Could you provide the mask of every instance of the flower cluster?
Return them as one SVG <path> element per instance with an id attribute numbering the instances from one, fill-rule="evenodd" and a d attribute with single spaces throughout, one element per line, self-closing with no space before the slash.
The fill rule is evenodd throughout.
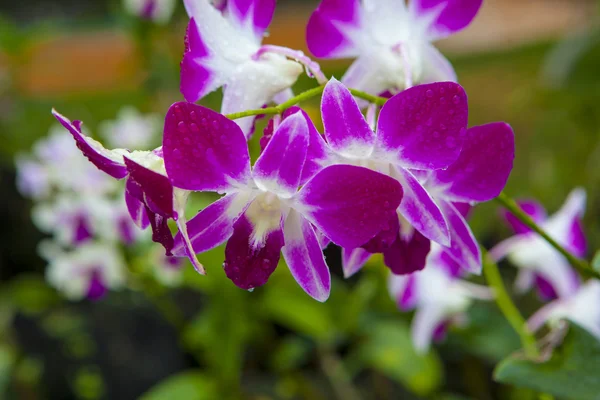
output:
<path id="1" fill-rule="evenodd" d="M 550 245 L 540 236 L 509 213 L 505 213 L 505 219 L 517 235 L 497 244 L 489 253 L 497 261 L 506 258 L 520 270 L 515 284 L 517 292 L 524 292 L 535 286 L 541 299 L 549 303 L 531 317 L 528 324 L 531 331 L 538 331 L 546 322 L 555 327 L 560 320 L 566 319 L 576 322 L 600 340 L 600 309 L 597 305 L 600 300 L 600 282 L 594 279 L 582 284 L 577 272 L 570 265 L 567 259 Z M 584 189 L 574 189 L 558 212 L 548 217 L 545 208 L 534 200 L 525 200 L 520 203 L 521 208 L 555 240 L 571 253 L 579 257 L 584 256 L 586 251 L 586 240 L 581 221 L 585 211 L 586 195 Z"/>
<path id="2" fill-rule="evenodd" d="M 20 192 L 35 202 L 32 212 L 32 218 L 37 227 L 52 236 L 40 244 L 39 253 L 49 264 L 47 275 L 48 281 L 68 297 L 74 299 L 88 298 L 96 299 L 104 295 L 108 289 L 118 289 L 125 285 L 125 263 L 120 244 L 130 245 L 144 240 L 129 217 L 121 186 L 84 159 L 71 138 L 62 127 L 56 126 L 50 130 L 48 137 L 40 140 L 34 145 L 32 153 L 17 156 L 17 182 Z M 156 132 L 155 118 L 143 116 L 131 108 L 123 110 L 118 120 L 104 123 L 102 132 L 109 141 L 125 141 L 136 147 L 151 139 Z M 152 263 L 167 266 L 164 261 Z"/>
<path id="3" fill-rule="evenodd" d="M 166 114 L 162 147 L 147 151 L 109 150 L 83 133 L 81 124 L 54 112 L 57 119 L 71 132 L 83 154 L 97 167 L 116 179 L 126 178 L 126 196 L 129 213 L 140 228 L 152 227 L 154 241 L 163 244 L 167 255 L 187 256 L 200 274 L 206 271 L 195 256 L 226 242 L 224 272 L 239 287 L 250 290 L 265 284 L 278 264 L 281 253 L 298 284 L 312 297 L 322 302 L 329 297 L 331 278 L 322 250 L 331 242 L 342 248 L 346 277 L 358 271 L 371 253 L 383 253 L 387 266 L 396 274 L 409 274 L 424 268 L 432 245 L 468 272 L 480 273 L 482 253 L 462 213 L 465 206 L 497 197 L 507 181 L 514 158 L 514 134 L 508 124 L 498 123 L 468 128 L 467 96 L 461 86 L 455 83 L 447 63 L 428 42 L 464 28 L 476 14 L 481 2 L 471 1 L 464 12 L 452 1 L 416 1 L 407 9 L 402 1 L 393 7 L 386 2 L 323 1 L 307 26 L 308 45 L 316 56 L 361 56 L 341 83 L 333 78 L 327 82 L 318 65 L 299 51 L 260 43 L 274 13 L 275 1 L 230 1 L 215 3 L 205 0 L 184 0 L 190 18 L 181 68 L 181 91 L 186 100 L 194 101 L 223 86 L 221 113 L 187 102 L 174 103 Z M 321 104 L 324 131 L 321 135 L 305 112 L 296 106 L 273 118 L 261 141 L 263 152 L 252 166 L 247 141 L 253 133 L 255 114 L 243 111 L 287 100 L 303 67 L 324 86 Z M 377 93 L 385 91 L 396 92 L 380 110 L 370 105 L 366 117 L 348 88 L 349 84 Z M 190 192 L 216 192 L 223 196 L 187 222 L 185 207 Z M 179 231 L 174 238 L 166 221 L 175 220 Z M 376 69 L 389 57 L 393 65 L 384 71 Z M 397 18 L 408 23 L 397 33 Z M 447 80 L 411 87 L 413 82 L 429 82 Z M 239 112 L 234 121 L 223 115 Z M 373 86 L 372 77 L 385 79 Z M 395 30 L 391 36 L 379 28 Z"/>

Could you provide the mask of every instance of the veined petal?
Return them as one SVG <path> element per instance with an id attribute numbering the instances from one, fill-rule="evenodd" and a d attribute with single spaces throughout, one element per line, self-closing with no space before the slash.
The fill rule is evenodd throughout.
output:
<path id="1" fill-rule="evenodd" d="M 435 333 L 439 325 L 443 323 L 446 317 L 444 309 L 439 304 L 428 304 L 419 308 L 418 307 L 412 322 L 412 339 L 415 349 L 420 353 L 426 353 L 429 349 Z"/>
<path id="2" fill-rule="evenodd" d="M 431 21 L 429 27 L 428 32 L 429 40 L 434 40 L 446 37 L 460 31 L 468 26 L 477 14 L 484 0 L 411 0 L 410 5 L 410 9 L 415 17 Z"/>
<path id="3" fill-rule="evenodd" d="M 285 245 L 282 250 L 284 258 L 292 274 L 295 279 L 305 292 L 318 301 L 323 302 L 327 300 L 329 296 L 331 284 L 331 279 L 329 270 L 325 261 L 321 247 L 312 225 L 295 210 L 291 210 L 284 223 L 284 235 Z"/>
<path id="4" fill-rule="evenodd" d="M 169 179 L 165 176 L 143 166 L 127 157 L 123 157 L 129 173 L 129 177 L 128 182 L 134 182 L 138 184 L 140 190 L 144 193 L 143 198 L 137 200 L 143 200 L 152 211 L 168 218 L 174 218 L 173 199 L 173 187 Z"/>
<path id="5" fill-rule="evenodd" d="M 450 244 L 450 233 L 448 224 L 442 212 L 431 196 L 412 174 L 408 170 L 400 168 L 393 168 L 391 176 L 399 181 L 405 193 L 399 208 L 400 213 L 413 227 L 427 238 L 442 245 L 446 246 Z"/>
<path id="6" fill-rule="evenodd" d="M 342 265 L 344 276 L 345 278 L 349 278 L 355 274 L 361 269 L 371 256 L 373 254 L 362 248 L 356 248 L 352 249 L 342 248 Z"/>
<path id="7" fill-rule="evenodd" d="M 411 274 L 426 267 L 426 260 L 430 250 L 431 244 L 430 240 L 426 238 L 417 231 L 414 231 L 412 236 L 408 241 L 399 234 L 398 234 L 395 242 L 387 249 L 383 252 L 385 265 L 396 275 L 402 275 Z"/>
<path id="8" fill-rule="evenodd" d="M 519 206 L 525 213 L 531 217 L 536 224 L 541 224 L 545 222 L 547 218 L 547 213 L 544 207 L 538 202 L 533 200 L 518 201 Z M 521 234 L 531 232 L 531 229 L 523 223 L 511 213 L 506 210 L 503 210 L 503 216 L 508 224 L 512 227 L 516 234 Z"/>
<path id="9" fill-rule="evenodd" d="M 323 58 L 339 58 L 354 57 L 358 55 L 354 37 L 350 32 L 357 31 L 360 27 L 360 10 L 361 4 L 360 0 L 322 0 L 318 7 L 313 13 L 310 18 L 307 25 L 306 36 L 307 43 L 310 50 L 316 57 Z"/>
<path id="10" fill-rule="evenodd" d="M 466 132 L 468 117 L 467 97 L 463 89 L 460 85 L 450 82 L 440 82 L 431 84 L 415 86 L 401 92 L 390 99 L 384 106 L 379 115 L 377 135 L 379 147 L 382 152 L 388 154 L 406 168 L 423 169 L 438 169 L 447 167 L 458 159 Z"/>
<path id="11" fill-rule="evenodd" d="M 329 238 L 341 247 L 356 248 L 367 242 L 384 228 L 400 203 L 402 196 L 402 188 L 396 180 L 374 171 L 365 168 L 346 165 L 332 165 L 322 170 L 305 185 L 298 194 L 296 198 L 298 210 Z"/>
<path id="12" fill-rule="evenodd" d="M 253 109 L 258 109 L 273 101 L 277 94 L 294 85 L 298 77 L 303 71 L 302 66 L 298 63 L 280 55 L 266 52 L 262 54 L 255 60 L 250 60 L 237 68 L 235 72 L 228 77 L 224 91 L 221 111 L 224 115 Z M 235 120 L 245 134 L 249 136 L 255 117 L 251 116 Z"/>
<path id="13" fill-rule="evenodd" d="M 422 60 L 422 73 L 419 82 L 423 84 L 429 83 L 450 81 L 451 82 L 457 82 L 457 75 L 452 65 L 442 53 L 430 43 L 424 43 L 420 49 Z"/>
<path id="14" fill-rule="evenodd" d="M 111 176 L 117 179 L 121 179 L 127 176 L 127 170 L 124 164 L 123 155 L 126 151 L 120 152 L 106 149 L 98 142 L 84 135 L 81 129 L 82 121 L 76 121 L 72 122 L 68 119 L 60 114 L 55 110 L 51 110 L 54 116 L 72 135 L 75 140 L 77 146 L 89 161 L 99 169 Z"/>
<path id="15" fill-rule="evenodd" d="M 333 77 L 327 84 L 324 90 L 321 105 L 321 109 L 326 138 L 329 145 L 337 152 L 347 157 L 363 158 L 371 155 L 375 140 L 375 135 L 367 123 L 356 102 L 348 89 Z"/>
<path id="16" fill-rule="evenodd" d="M 226 196 L 213 203 L 199 213 L 193 218 L 187 222 L 187 230 L 193 249 L 196 254 L 210 250 L 224 243 L 233 233 L 233 224 L 244 210 L 248 203 L 248 198 L 242 194 L 235 193 Z M 177 256 L 186 256 L 185 244 L 182 236 L 179 232 L 175 238 L 175 245 L 172 252 Z"/>
<path id="17" fill-rule="evenodd" d="M 166 117 L 163 141 L 163 151 L 166 171 L 174 186 L 183 189 L 201 191 L 224 191 L 236 184 L 245 184 L 250 178 L 250 159 L 245 138 L 239 127 L 232 121 L 222 115 L 207 108 L 190 103 L 179 102 L 171 106 Z"/>
<path id="18" fill-rule="evenodd" d="M 288 198 L 297 192 L 307 155 L 309 140 L 308 126 L 305 119 L 301 113 L 296 113 L 283 121 L 276 131 L 263 152 L 256 162 L 252 171 L 255 182 L 262 190 L 269 191 Z"/>
<path id="19" fill-rule="evenodd" d="M 243 289 L 250 290 L 265 284 L 276 268 L 280 258 L 281 250 L 284 244 L 284 237 L 281 228 L 268 233 L 263 243 L 258 247 L 254 247 L 252 238 L 253 228 L 248 218 L 243 213 L 233 225 L 233 234 L 229 239 L 226 246 L 224 268 L 227 277 L 233 281 L 235 285 Z"/>
<path id="20" fill-rule="evenodd" d="M 466 202 L 482 202 L 490 200 L 498 196 L 505 186 L 513 166 L 515 152 L 514 135 L 511 127 L 505 123 L 493 123 L 468 129 L 459 158 L 445 170 L 437 170 L 432 175 L 433 183 L 443 188 L 443 196 L 451 201 Z"/>
<path id="21" fill-rule="evenodd" d="M 146 207 L 143 202 L 139 200 L 139 197 L 134 196 L 129 190 L 138 190 L 138 185 L 133 181 L 128 179 L 126 183 L 125 198 L 127 208 L 130 215 L 135 224 L 142 230 L 146 229 L 150 223 L 148 216 L 146 212 Z M 133 186 L 136 187 L 133 189 L 129 189 Z"/>
<path id="22" fill-rule="evenodd" d="M 480 248 L 470 228 L 465 220 L 458 210 L 450 203 L 445 201 L 437 201 L 448 223 L 451 241 L 450 246 L 446 251 L 452 257 L 461 265 L 463 269 L 471 273 L 480 274 L 482 266 L 482 258 Z"/>
<path id="23" fill-rule="evenodd" d="M 249 31 L 256 37 L 257 43 L 261 41 L 264 33 L 270 24 L 275 10 L 276 0 L 228 0 L 226 5 L 227 9 L 227 15 L 232 22 L 233 20 L 240 30 L 245 31 Z"/>

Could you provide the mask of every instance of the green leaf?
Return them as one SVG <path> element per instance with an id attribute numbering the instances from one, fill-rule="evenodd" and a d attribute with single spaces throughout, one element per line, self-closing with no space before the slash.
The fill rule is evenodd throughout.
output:
<path id="1" fill-rule="evenodd" d="M 528 388 L 553 395 L 564 399 L 581 400 L 600 400 L 600 342 L 581 327 L 572 324 L 562 345 L 556 348 L 549 360 L 543 361 L 525 359 L 523 355 L 517 354 L 511 356 L 500 363 L 495 372 L 495 378 L 500 382 Z"/>
<path id="2" fill-rule="evenodd" d="M 174 375 L 164 380 L 152 388 L 141 397 L 140 400 L 160 400 L 183 399 L 206 400 L 210 400 L 219 398 L 214 381 L 204 374 L 197 371 L 189 371 Z"/>
<path id="3" fill-rule="evenodd" d="M 9 287 L 10 299 L 14 306 L 20 311 L 29 314 L 38 314 L 60 303 L 61 299 L 53 289 L 49 287 L 43 279 L 38 276 L 30 275 L 22 275 L 10 282 Z"/>
<path id="4" fill-rule="evenodd" d="M 431 394 L 442 384 L 442 365 L 440 360 L 434 352 L 422 355 L 416 353 L 411 340 L 409 328 L 403 321 L 377 321 L 368 325 L 368 341 L 359 349 L 365 364 L 379 371 L 400 383 L 415 393 L 423 396 Z"/>

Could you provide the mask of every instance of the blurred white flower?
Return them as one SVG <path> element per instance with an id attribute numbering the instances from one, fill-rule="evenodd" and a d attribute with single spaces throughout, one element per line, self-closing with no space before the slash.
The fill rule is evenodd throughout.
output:
<path id="1" fill-rule="evenodd" d="M 159 140 L 158 134 L 162 128 L 162 124 L 160 116 L 156 114 L 151 114 L 145 115 L 141 113 L 133 107 L 128 106 L 121 109 L 118 114 L 116 120 L 103 122 L 99 127 L 100 134 L 106 139 L 109 146 L 115 148 L 124 148 L 132 150 L 148 149 L 156 147 L 155 145 Z"/>
<path id="2" fill-rule="evenodd" d="M 169 21 L 174 11 L 176 3 L 175 0 L 124 0 L 124 7 L 129 13 L 135 16 L 153 21 L 160 24 L 164 24 Z"/>

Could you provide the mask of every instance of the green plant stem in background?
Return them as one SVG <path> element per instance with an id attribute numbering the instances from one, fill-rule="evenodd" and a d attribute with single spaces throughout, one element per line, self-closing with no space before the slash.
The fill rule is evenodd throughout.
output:
<path id="1" fill-rule="evenodd" d="M 277 106 L 264 108 L 255 110 L 249 110 L 237 113 L 227 114 L 226 117 L 233 120 L 250 116 L 263 115 L 273 115 L 280 114 L 297 104 L 306 101 L 323 93 L 324 86 L 318 86 L 318 87 L 311 89 L 300 94 Z M 381 106 L 388 100 L 381 97 L 373 96 L 367 93 L 353 89 L 350 89 L 351 93 L 355 96 Z"/>
<path id="2" fill-rule="evenodd" d="M 568 260 L 570 264 L 578 270 L 585 276 L 600 279 L 600 274 L 596 271 L 584 260 L 577 257 L 572 254 L 552 238 L 541 228 L 537 225 L 529 215 L 524 212 L 518 204 L 504 193 L 502 193 L 495 199 L 507 209 L 517 218 L 523 223 L 537 233 Z"/>
<path id="3" fill-rule="evenodd" d="M 515 305 L 507 292 L 500 274 L 496 263 L 492 261 L 486 251 L 482 248 L 483 264 L 483 271 L 489 286 L 493 290 L 495 300 L 499 308 L 509 323 L 519 336 L 524 350 L 527 357 L 534 358 L 539 355 L 534 335 L 528 329 L 525 320 Z"/>
<path id="4" fill-rule="evenodd" d="M 336 395 L 339 400 L 361 400 L 362 396 L 358 390 L 352 383 L 352 379 L 346 370 L 342 361 L 333 350 L 331 350 L 326 346 L 322 346 L 319 350 L 319 355 L 321 367 L 328 379 Z"/>

